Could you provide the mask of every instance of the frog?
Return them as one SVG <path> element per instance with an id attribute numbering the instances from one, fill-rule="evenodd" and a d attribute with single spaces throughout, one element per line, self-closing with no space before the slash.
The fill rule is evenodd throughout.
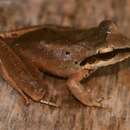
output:
<path id="1" fill-rule="evenodd" d="M 66 85 L 68 89 L 71 93 L 79 102 L 85 106 L 94 107 L 102 107 L 102 103 L 104 99 L 100 100 L 96 100 L 91 94 L 89 90 L 89 86 L 85 87 L 81 82 L 84 78 L 90 77 L 93 73 L 101 68 L 116 64 L 125 60 L 130 57 L 130 39 L 122 34 L 119 30 L 116 24 L 111 20 L 103 20 L 96 26 L 89 28 L 78 28 L 66 26 L 52 25 L 44 25 L 32 26 L 9 31 L 0 33 L 0 75 L 16 90 L 21 94 L 27 103 L 29 103 L 29 99 L 33 100 L 34 102 L 47 103 L 44 99 L 47 93 L 47 87 L 48 83 L 44 82 L 42 72 L 48 73 L 54 76 L 62 77 L 66 81 Z"/>

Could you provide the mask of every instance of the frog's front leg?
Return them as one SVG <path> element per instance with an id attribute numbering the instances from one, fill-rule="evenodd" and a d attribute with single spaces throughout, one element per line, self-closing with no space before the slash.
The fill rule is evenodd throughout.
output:
<path id="1" fill-rule="evenodd" d="M 90 90 L 90 88 L 88 87 L 85 89 L 80 82 L 84 77 L 86 77 L 90 76 L 94 71 L 95 73 L 95 69 L 91 70 L 85 70 L 87 69 L 83 70 L 82 70 L 70 76 L 67 82 L 68 87 L 71 92 L 74 96 L 75 97 L 83 104 L 87 106 L 98 107 L 102 107 L 101 103 L 101 99 L 100 101 L 95 100 L 92 96 Z"/>
<path id="2" fill-rule="evenodd" d="M 32 98 L 35 101 L 40 101 L 44 96 L 46 91 L 45 90 L 43 82 L 41 82 L 41 80 L 38 75 L 34 74 L 36 71 L 32 73 L 30 70 L 17 55 L 7 44 L 7 43 L 0 39 L 0 72 L 4 79 L 8 81 L 7 82 L 15 88 L 19 93 L 23 95 L 27 102 L 28 102 L 28 97 Z"/>

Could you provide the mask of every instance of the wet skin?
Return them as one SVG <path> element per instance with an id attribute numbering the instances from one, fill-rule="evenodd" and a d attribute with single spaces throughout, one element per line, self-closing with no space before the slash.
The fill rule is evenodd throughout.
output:
<path id="1" fill-rule="evenodd" d="M 88 29 L 77 29 L 69 27 L 65 27 L 49 25 L 37 26 L 30 27 L 4 33 L 0 33 L 1 40 L 0 41 L 0 72 L 4 79 L 20 93 L 25 99 L 27 103 L 29 98 L 38 102 L 43 102 L 46 92 L 47 84 L 43 80 L 41 72 L 47 72 L 56 76 L 62 77 L 66 78 L 66 81 L 68 88 L 75 98 L 79 100 L 83 104 L 87 106 L 91 106 L 102 107 L 102 101 L 97 101 L 89 92 L 89 87 L 85 88 L 80 82 L 84 77 L 88 77 L 94 72 L 98 69 L 102 67 L 111 65 L 122 61 L 130 57 L 130 40 L 119 32 L 115 24 L 112 21 L 106 20 L 99 24 L 99 26 Z"/>

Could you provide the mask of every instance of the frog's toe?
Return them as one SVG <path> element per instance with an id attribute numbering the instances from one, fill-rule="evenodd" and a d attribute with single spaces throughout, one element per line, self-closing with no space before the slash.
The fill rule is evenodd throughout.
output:
<path id="1" fill-rule="evenodd" d="M 49 101 L 44 100 L 40 100 L 40 103 L 48 105 L 54 107 L 59 107 L 61 106 L 57 104 Z"/>
<path id="2" fill-rule="evenodd" d="M 103 108 L 103 105 L 104 97 L 101 97 L 97 99 L 89 98 L 88 99 L 83 101 L 82 99 L 82 103 L 86 106 L 91 107 L 96 107 Z"/>
<path id="3" fill-rule="evenodd" d="M 91 101 L 93 102 L 86 103 L 83 105 L 90 107 L 102 107 L 102 103 L 97 101 Z"/>
<path id="4" fill-rule="evenodd" d="M 94 103 L 93 101 L 93 106 L 96 107 L 101 107 L 102 108 L 103 107 L 102 102 L 99 102 L 95 101 Z"/>

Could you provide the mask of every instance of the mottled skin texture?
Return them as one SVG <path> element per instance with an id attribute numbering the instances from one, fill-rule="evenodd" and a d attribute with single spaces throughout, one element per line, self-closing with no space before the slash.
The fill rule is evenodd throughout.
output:
<path id="1" fill-rule="evenodd" d="M 42 26 L 37 26 L 0 34 L 1 38 L 2 38 L 0 46 L 0 71 L 4 78 L 17 90 L 23 95 L 28 103 L 28 97 L 30 97 L 35 101 L 41 102 L 46 92 L 47 85 L 42 78 L 41 71 L 50 73 L 56 76 L 62 77 L 66 78 L 67 85 L 72 94 L 83 104 L 89 106 L 94 106 L 101 107 L 102 100 L 98 101 L 94 99 L 89 91 L 89 86 L 84 92 L 84 88 L 81 84 L 80 81 L 85 77 L 89 76 L 96 70 L 101 67 L 111 65 L 124 60 L 130 56 L 130 40 L 121 34 L 118 30 L 116 26 L 112 21 L 106 20 L 101 23 L 98 27 L 87 29 L 76 29 L 68 27 L 63 27 L 46 25 Z"/>

